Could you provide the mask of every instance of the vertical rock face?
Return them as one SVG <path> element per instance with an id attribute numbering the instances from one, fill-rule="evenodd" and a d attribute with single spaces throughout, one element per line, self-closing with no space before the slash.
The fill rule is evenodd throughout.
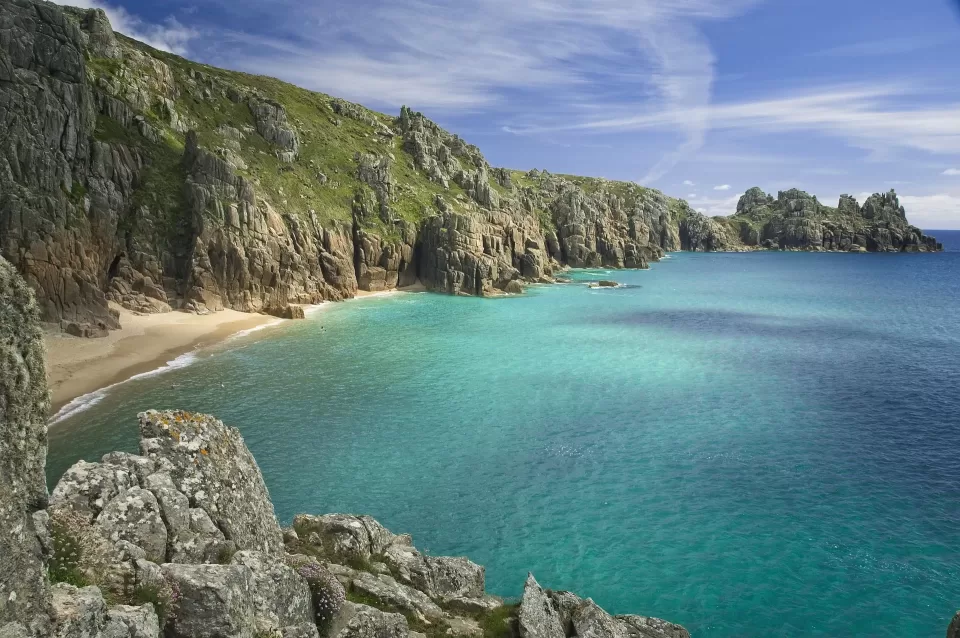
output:
<path id="1" fill-rule="evenodd" d="M 79 26 L 54 5 L 26 0 L 13 0 L 0 4 L 0 226 L 0 252 L 17 267 L 37 294 L 44 319 L 113 328 L 119 325 L 107 306 L 103 290 L 110 258 L 118 252 L 115 234 L 101 230 L 116 228 L 119 213 L 114 204 L 129 183 L 128 175 L 138 167 L 136 156 L 114 152 L 91 141 L 96 121 L 96 101 L 85 76 L 84 53 L 85 38 Z M 106 36 L 102 20 L 93 20 L 99 44 Z M 80 175 L 97 176 L 97 182 L 88 189 Z"/>
<path id="2" fill-rule="evenodd" d="M 47 495 L 44 471 L 46 451 L 46 416 L 49 405 L 46 384 L 42 335 L 39 326 L 39 310 L 30 289 L 9 263 L 0 257 L 0 631 L 7 624 L 18 623 L 39 633 L 43 629 L 49 600 L 41 546 L 35 530 L 35 517 L 46 505 Z"/>

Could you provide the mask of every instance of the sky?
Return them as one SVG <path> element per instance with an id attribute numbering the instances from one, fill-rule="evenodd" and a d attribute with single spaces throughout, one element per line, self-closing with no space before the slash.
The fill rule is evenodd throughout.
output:
<path id="1" fill-rule="evenodd" d="M 105 8 L 117 30 L 160 48 L 216 66 L 269 75 L 395 114 L 404 103 L 480 147 L 492 165 L 635 181 L 689 201 L 694 208 L 711 215 L 733 214 L 739 194 L 756 185 L 771 193 L 795 187 L 809 191 L 833 206 L 843 192 L 864 200 L 870 193 L 896 189 L 913 224 L 928 229 L 960 229 L 960 0 L 377 0 L 73 0 L 70 4 Z"/>

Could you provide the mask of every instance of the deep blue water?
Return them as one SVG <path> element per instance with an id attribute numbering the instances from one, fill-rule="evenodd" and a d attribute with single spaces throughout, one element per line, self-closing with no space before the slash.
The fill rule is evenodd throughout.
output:
<path id="1" fill-rule="evenodd" d="M 547 587 L 578 591 L 613 612 L 657 615 L 684 624 L 698 637 L 767 636 L 942 636 L 960 600 L 960 255 L 752 254 L 676 254 L 648 271 L 576 273 L 577 279 L 616 278 L 631 287 L 599 291 L 577 284 L 533 288 L 525 297 L 490 300 L 419 294 L 351 301 L 201 356 L 194 365 L 120 386 L 94 407 L 55 426 L 51 434 L 50 475 L 55 477 L 77 458 L 94 459 L 113 448 L 136 449 L 135 413 L 149 407 L 211 412 L 241 429 L 261 466 L 282 521 L 301 511 L 370 513 L 396 532 L 411 532 L 418 547 L 433 553 L 465 555 L 487 566 L 488 590 L 510 597 L 519 594 L 528 569 Z"/>
<path id="2" fill-rule="evenodd" d="M 924 232 L 937 238 L 943 245 L 944 251 L 951 252 L 960 252 L 960 230 L 929 230 Z"/>

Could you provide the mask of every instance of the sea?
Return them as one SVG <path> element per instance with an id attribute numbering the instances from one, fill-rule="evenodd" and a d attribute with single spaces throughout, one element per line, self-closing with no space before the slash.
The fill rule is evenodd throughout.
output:
<path id="1" fill-rule="evenodd" d="M 464 555 L 485 566 L 488 591 L 509 598 L 519 596 L 528 570 L 546 587 L 574 591 L 614 613 L 653 615 L 683 624 L 697 637 L 796 636 L 942 637 L 960 600 L 960 232 L 931 231 L 947 245 L 942 254 L 675 253 L 645 271 L 574 270 L 572 283 L 533 287 L 523 296 L 483 299 L 404 293 L 322 305 L 303 321 L 284 323 L 185 357 L 163 369 L 88 397 L 50 426 L 49 484 L 78 459 L 96 460 L 110 450 L 137 451 L 137 413 L 150 407 L 208 412 L 239 428 L 261 467 L 282 524 L 298 513 L 368 513 L 395 532 L 410 532 L 418 549 L 437 555 Z M 591 289 L 589 281 L 618 280 L 616 289 Z"/>

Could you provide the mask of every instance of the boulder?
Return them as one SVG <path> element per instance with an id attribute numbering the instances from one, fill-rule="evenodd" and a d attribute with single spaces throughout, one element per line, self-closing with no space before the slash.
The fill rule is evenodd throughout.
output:
<path id="1" fill-rule="evenodd" d="M 125 490 L 109 501 L 96 519 L 96 523 L 102 530 L 105 537 L 115 543 L 123 539 L 144 550 L 146 559 L 156 563 L 161 563 L 165 561 L 167 549 L 167 530 L 160 512 L 160 507 L 153 493 L 137 486 Z"/>
<path id="2" fill-rule="evenodd" d="M 661 619 L 635 615 L 619 615 L 615 618 L 624 625 L 629 638 L 690 638 L 689 632 L 681 626 Z"/>
<path id="3" fill-rule="evenodd" d="M 282 536 L 271 501 L 258 466 L 246 446 L 238 430 L 228 427 L 214 417 L 178 411 L 140 413 L 141 452 L 146 457 L 169 464 L 171 478 L 176 488 L 207 514 L 212 522 L 241 550 L 256 550 L 278 558 L 283 556 Z"/>
<path id="4" fill-rule="evenodd" d="M 284 562 L 274 557 L 255 551 L 240 551 L 232 557 L 232 564 L 246 567 L 251 571 L 254 610 L 260 626 L 268 625 L 279 628 L 314 623 L 314 613 L 311 592 L 306 580 Z"/>
<path id="5" fill-rule="evenodd" d="M 158 617 L 152 605 L 148 604 L 138 607 L 120 605 L 107 609 L 106 622 L 101 634 L 101 638 L 159 638 L 160 632 Z"/>
<path id="6" fill-rule="evenodd" d="M 442 609 L 425 594 L 418 590 L 400 583 L 390 576 L 386 575 L 375 575 L 365 572 L 361 572 L 351 581 L 351 590 L 358 592 L 389 607 L 412 615 L 422 622 L 436 621 L 442 619 L 445 615 Z"/>
<path id="7" fill-rule="evenodd" d="M 960 638 L 960 611 L 958 611 L 951 622 L 947 630 L 946 638 Z"/>
<path id="8" fill-rule="evenodd" d="M 579 638 L 689 638 L 689 633 L 681 626 L 658 619 L 634 615 L 612 616 L 591 600 L 585 600 L 569 592 L 544 591 L 530 574 L 525 584 L 518 615 L 518 626 L 521 638 L 563 638 L 567 636 L 575 636 Z"/>
<path id="9" fill-rule="evenodd" d="M 565 638 L 566 634 L 562 625 L 560 615 L 550 598 L 537 582 L 532 574 L 528 574 L 524 587 L 518 614 L 518 630 L 521 638 Z"/>
<path id="10" fill-rule="evenodd" d="M 316 516 L 302 514 L 295 516 L 293 526 L 300 539 L 320 550 L 325 556 L 342 560 L 367 560 L 376 555 L 382 555 L 394 541 L 396 537 L 371 517 L 339 514 L 331 514 Z"/>
<path id="11" fill-rule="evenodd" d="M 625 625 L 615 619 L 591 600 L 587 599 L 578 608 L 574 610 L 571 616 L 571 624 L 575 635 L 582 638 L 627 638 L 628 633 Z"/>
<path id="12" fill-rule="evenodd" d="M 407 622 L 402 614 L 385 612 L 365 605 L 347 602 L 336 617 L 327 635 L 331 638 L 407 638 L 409 630 Z"/>
<path id="13" fill-rule="evenodd" d="M 166 623 L 166 638 L 254 638 L 258 628 L 256 621 L 256 609 L 252 574 L 250 569 L 241 565 L 190 565 L 166 564 L 161 566 L 164 576 L 177 586 L 179 599 Z"/>
<path id="14" fill-rule="evenodd" d="M 85 587 L 81 589 L 64 583 L 58 583 L 52 587 L 52 614 L 57 638 L 97 638 L 101 629 L 105 624 L 107 608 L 99 589 L 92 586 Z"/>

